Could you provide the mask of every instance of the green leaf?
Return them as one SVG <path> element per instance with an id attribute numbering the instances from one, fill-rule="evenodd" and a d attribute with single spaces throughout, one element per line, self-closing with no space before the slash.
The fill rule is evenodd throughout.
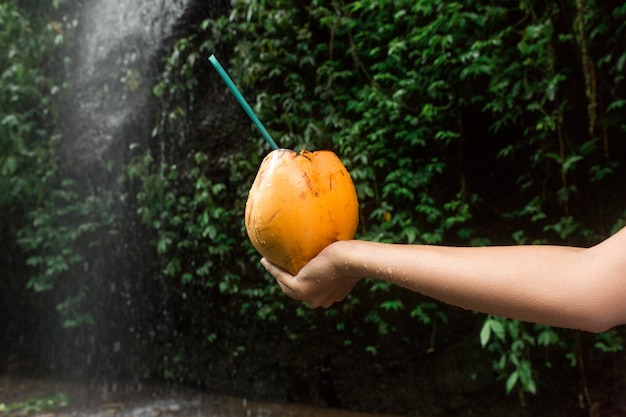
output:
<path id="1" fill-rule="evenodd" d="M 506 384 L 506 390 L 507 394 L 511 392 L 515 386 L 518 380 L 519 376 L 519 375 L 517 371 L 513 371 L 509 376 L 507 379 Z"/>
<path id="2" fill-rule="evenodd" d="M 482 347 L 484 348 L 488 343 L 490 339 L 491 335 L 491 327 L 489 323 L 489 319 L 487 319 L 483 324 L 483 325 L 480 332 L 480 342 Z"/>
<path id="3" fill-rule="evenodd" d="M 404 308 L 402 301 L 398 300 L 389 300 L 381 303 L 381 308 L 388 311 L 398 311 Z"/>
<path id="4" fill-rule="evenodd" d="M 193 279 L 193 274 L 189 273 L 184 273 L 182 276 L 181 281 L 183 284 L 187 284 L 191 282 Z"/>
<path id="5" fill-rule="evenodd" d="M 558 334 L 551 328 L 546 328 L 540 332 L 537 337 L 537 343 L 541 346 L 548 346 L 557 344 L 559 340 Z"/>
<path id="6" fill-rule="evenodd" d="M 565 173 L 569 172 L 572 167 L 579 161 L 583 159 L 583 156 L 574 155 L 569 157 L 563 162 L 562 169 L 562 171 Z"/>
<path id="7" fill-rule="evenodd" d="M 377 355 L 378 351 L 378 349 L 374 346 L 370 346 L 372 345 L 365 347 L 365 351 L 373 355 L 373 356 Z"/>
<path id="8" fill-rule="evenodd" d="M 484 348 L 491 338 L 492 333 L 496 338 L 502 341 L 506 340 L 505 329 L 499 318 L 490 317 L 485 320 L 480 332 L 480 338 L 481 344 Z"/>

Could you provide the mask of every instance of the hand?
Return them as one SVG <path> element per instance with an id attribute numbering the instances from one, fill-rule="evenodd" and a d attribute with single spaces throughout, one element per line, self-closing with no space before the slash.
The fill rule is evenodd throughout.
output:
<path id="1" fill-rule="evenodd" d="M 275 277 L 284 294 L 294 299 L 306 302 L 315 308 L 320 306 L 326 308 L 346 297 L 359 280 L 341 257 L 341 245 L 349 242 L 335 242 L 326 248 L 316 257 L 303 267 L 295 277 L 264 258 L 260 261 L 270 274 Z"/>

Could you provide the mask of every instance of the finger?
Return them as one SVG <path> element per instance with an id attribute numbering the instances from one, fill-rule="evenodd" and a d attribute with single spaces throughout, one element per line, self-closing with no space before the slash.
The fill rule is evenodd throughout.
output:
<path id="1" fill-rule="evenodd" d="M 265 268 L 276 280 L 284 294 L 293 299 L 307 303 L 310 307 L 315 308 L 320 307 L 327 308 L 331 307 L 334 303 L 343 299 L 346 295 L 342 295 L 335 301 L 331 296 L 330 301 L 326 301 L 327 297 L 320 299 L 308 296 L 300 290 L 297 290 L 298 284 L 297 278 L 281 268 L 272 263 L 265 258 L 261 258 L 261 263 Z"/>
<path id="2" fill-rule="evenodd" d="M 293 276 L 286 271 L 272 263 L 265 258 L 262 258 L 260 262 L 268 272 L 278 280 L 282 282 L 288 281 L 293 279 Z"/>
<path id="3" fill-rule="evenodd" d="M 302 300 L 298 293 L 285 284 L 278 280 L 276 280 L 277 283 L 285 295 L 293 299 L 300 301 L 302 301 Z"/>
<path id="4" fill-rule="evenodd" d="M 286 271 L 279 267 L 275 265 L 266 259 L 262 257 L 261 263 L 264 267 L 277 281 L 283 292 L 286 295 L 292 298 L 300 300 L 301 298 L 298 292 L 287 283 L 293 281 L 294 277 Z"/>

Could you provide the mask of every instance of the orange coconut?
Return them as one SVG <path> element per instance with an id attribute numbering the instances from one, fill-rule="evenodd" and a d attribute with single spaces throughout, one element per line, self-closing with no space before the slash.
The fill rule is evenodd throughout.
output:
<path id="1" fill-rule="evenodd" d="M 337 156 L 331 151 L 309 151 L 303 150 L 299 153 L 285 149 L 277 149 L 268 154 L 263 161 L 249 193 L 245 213 L 246 230 L 252 243 L 259 253 L 273 263 L 293 274 L 297 274 L 300 269 L 327 246 L 335 241 L 353 239 L 358 225 L 358 202 L 355 188 L 348 172 Z"/>

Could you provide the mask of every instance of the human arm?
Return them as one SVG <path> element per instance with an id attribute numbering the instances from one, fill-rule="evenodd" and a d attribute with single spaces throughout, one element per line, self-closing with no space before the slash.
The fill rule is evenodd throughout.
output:
<path id="1" fill-rule="evenodd" d="M 626 322 L 626 228 L 592 248 L 538 245 L 516 246 L 460 247 L 386 244 L 356 240 L 336 242 L 326 248 L 294 277 L 263 259 L 262 262 L 288 296 L 316 306 L 328 307 L 346 296 L 359 281 L 367 277 L 379 279 L 466 309 L 527 321 L 562 327 L 577 328 L 592 331 L 601 331 Z"/>

